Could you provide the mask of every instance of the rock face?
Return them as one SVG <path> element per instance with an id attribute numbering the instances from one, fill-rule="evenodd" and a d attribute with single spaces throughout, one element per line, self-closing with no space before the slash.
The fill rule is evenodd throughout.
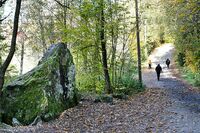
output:
<path id="1" fill-rule="evenodd" d="M 59 115 L 63 111 L 68 108 L 74 106 L 78 103 L 77 90 L 75 86 L 75 68 L 72 56 L 64 43 L 60 43 L 52 45 L 44 55 L 43 58 L 39 61 L 38 66 L 33 69 L 29 72 L 17 78 L 13 81 L 5 86 L 3 90 L 3 95 L 1 99 L 1 107 L 3 110 L 2 114 L 0 114 L 2 117 L 2 121 L 8 124 L 12 124 L 12 118 L 16 118 L 19 122 L 25 125 L 32 123 L 36 117 L 41 117 L 43 121 L 47 121 Z"/>

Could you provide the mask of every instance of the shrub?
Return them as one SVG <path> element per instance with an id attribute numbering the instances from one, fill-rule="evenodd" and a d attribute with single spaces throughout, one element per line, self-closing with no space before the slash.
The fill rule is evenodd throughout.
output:
<path id="1" fill-rule="evenodd" d="M 115 88 L 114 92 L 119 94 L 123 94 L 130 95 L 140 92 L 144 90 L 144 86 L 139 83 L 138 81 L 133 79 L 132 76 L 127 75 L 123 77 L 122 77 L 120 81 L 119 80 L 118 88 Z"/>
<path id="2" fill-rule="evenodd" d="M 184 69 L 183 67 L 183 71 L 182 74 L 184 79 L 185 79 L 191 84 L 198 87 L 200 86 L 200 71 L 193 73 L 195 72 L 193 72 L 189 69 L 185 67 Z"/>
<path id="3" fill-rule="evenodd" d="M 183 53 L 179 53 L 177 57 L 178 64 L 181 66 L 184 66 L 185 62 L 185 54 Z"/>
<path id="4" fill-rule="evenodd" d="M 149 56 L 153 50 L 160 45 L 159 41 L 157 40 L 153 40 L 149 38 L 147 42 L 147 52 Z"/>

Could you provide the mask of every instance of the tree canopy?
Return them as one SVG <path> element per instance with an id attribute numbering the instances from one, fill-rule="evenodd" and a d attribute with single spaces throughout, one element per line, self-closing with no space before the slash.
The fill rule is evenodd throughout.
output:
<path id="1" fill-rule="evenodd" d="M 19 25 L 19 31 L 25 35 L 23 41 L 18 41 L 17 49 L 16 53 L 22 56 L 26 53 L 26 49 L 31 49 L 33 54 L 40 53 L 45 53 L 50 44 L 58 42 L 64 42 L 72 52 L 76 66 L 77 76 L 77 87 L 81 90 L 88 90 L 100 93 L 106 88 L 108 92 L 111 92 L 111 88 L 120 88 L 124 86 L 128 88 L 135 87 L 137 88 L 137 68 L 136 35 L 135 2 L 128 0 L 123 1 L 119 0 L 46 0 L 36 0 L 32 1 L 23 1 L 22 4 Z M 200 64 L 199 25 L 199 4 L 198 0 L 186 1 L 177 0 L 173 1 L 155 0 L 148 0 L 150 1 L 141 0 L 139 3 L 139 21 L 141 40 L 141 57 L 143 63 L 156 46 L 157 47 L 163 43 L 168 42 L 174 43 L 176 47 L 176 53 L 177 59 L 180 65 L 188 67 L 191 71 L 199 73 Z M 11 34 L 5 36 L 7 41 L 1 41 L 1 53 L 7 53 L 5 47 L 10 46 L 7 44 Z M 1 26 L 7 29 L 12 22 L 9 18 L 6 18 Z M 0 62 L 1 64 L 4 59 L 5 55 L 1 55 Z M 6 1 L 1 1 L 1 7 L 6 4 Z M 23 58 L 21 58 L 22 67 L 23 69 Z M 1 29 L 0 33 L 4 33 Z M 3 51 L 2 46 L 5 46 Z M 10 32 L 8 29 L 6 32 Z"/>

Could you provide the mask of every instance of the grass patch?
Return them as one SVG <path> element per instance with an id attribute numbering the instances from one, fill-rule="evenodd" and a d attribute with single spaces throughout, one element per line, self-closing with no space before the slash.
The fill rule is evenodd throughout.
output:
<path id="1" fill-rule="evenodd" d="M 194 86 L 199 87 L 200 87 L 200 71 L 196 72 L 195 73 L 188 69 L 188 68 L 185 67 L 180 69 L 183 70 L 181 72 L 181 76 L 188 82 Z"/>
<path id="2" fill-rule="evenodd" d="M 133 79 L 132 77 L 126 76 L 127 77 L 123 77 L 120 81 L 117 88 L 114 89 L 114 93 L 119 94 L 131 95 L 136 94 L 145 90 L 145 88 L 143 84 L 142 86 L 139 82 L 139 81 Z"/>

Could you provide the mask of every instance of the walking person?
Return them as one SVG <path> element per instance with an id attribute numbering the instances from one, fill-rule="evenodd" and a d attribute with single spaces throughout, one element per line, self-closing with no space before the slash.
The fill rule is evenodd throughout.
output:
<path id="1" fill-rule="evenodd" d="M 161 68 L 160 64 L 158 64 L 155 69 L 155 70 L 157 74 L 157 78 L 159 82 L 160 79 L 160 74 L 162 70 L 162 66 Z"/>
<path id="2" fill-rule="evenodd" d="M 169 68 L 170 62 L 171 61 L 167 58 L 166 62 L 167 68 Z"/>
<path id="3" fill-rule="evenodd" d="M 149 69 L 151 69 L 151 64 L 152 64 L 151 60 L 149 60 L 148 65 L 149 65 Z"/>

